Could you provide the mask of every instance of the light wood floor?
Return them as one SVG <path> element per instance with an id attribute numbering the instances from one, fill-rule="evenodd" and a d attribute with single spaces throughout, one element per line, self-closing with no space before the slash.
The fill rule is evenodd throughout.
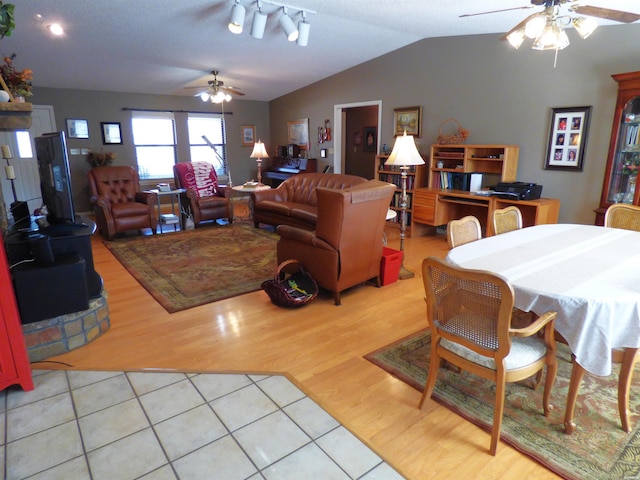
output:
<path id="1" fill-rule="evenodd" d="M 107 369 L 120 370 L 149 368 L 200 371 L 287 373 L 307 393 L 409 479 L 536 479 L 559 478 L 534 461 L 501 442 L 496 458 L 488 454 L 489 434 L 431 400 L 427 401 L 422 411 L 417 409 L 420 393 L 364 359 L 363 355 L 425 327 L 425 311 L 420 267 L 422 259 L 429 255 L 444 256 L 448 248 L 443 235 L 405 239 L 406 266 L 417 274 L 414 278 L 378 288 L 372 285 L 358 287 L 343 294 L 342 306 L 336 307 L 328 294 L 321 295 L 309 305 L 299 310 L 287 310 L 272 305 L 265 293 L 261 291 L 172 314 L 166 312 L 109 252 L 97 236 L 93 242 L 95 265 L 105 284 L 111 316 L 111 329 L 91 344 L 51 360 L 64 362 L 74 369 Z M 398 230 L 388 230 L 389 247 L 398 248 Z M 44 364 L 45 368 L 67 368 L 56 364 Z"/>

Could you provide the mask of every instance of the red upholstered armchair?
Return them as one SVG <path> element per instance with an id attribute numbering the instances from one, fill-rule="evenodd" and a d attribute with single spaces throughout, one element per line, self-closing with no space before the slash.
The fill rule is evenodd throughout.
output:
<path id="1" fill-rule="evenodd" d="M 341 305 L 341 291 L 374 278 L 380 287 L 380 268 L 383 244 L 383 234 L 388 208 L 395 189 L 394 185 L 376 180 L 371 180 L 343 190 L 318 187 L 316 192 L 318 209 L 316 231 L 285 225 L 279 225 L 276 231 L 281 237 L 277 245 L 278 264 L 288 259 L 297 259 L 315 280 L 319 286 L 334 293 L 335 305 Z"/>
<path id="2" fill-rule="evenodd" d="M 214 220 L 221 218 L 228 218 L 229 222 L 233 222 L 233 206 L 230 200 L 231 188 L 217 185 L 217 176 L 215 170 L 209 162 L 183 162 L 173 166 L 175 184 L 176 188 L 182 188 L 187 190 L 182 197 L 182 205 L 188 205 L 196 227 L 203 221 Z"/>
<path id="3" fill-rule="evenodd" d="M 89 188 L 91 195 L 90 201 L 94 208 L 97 225 L 102 235 L 111 241 L 117 233 L 150 227 L 155 235 L 158 221 L 154 206 L 156 205 L 156 196 L 152 193 L 141 192 L 138 173 L 134 168 L 127 166 L 105 166 L 91 169 L 88 173 Z"/>

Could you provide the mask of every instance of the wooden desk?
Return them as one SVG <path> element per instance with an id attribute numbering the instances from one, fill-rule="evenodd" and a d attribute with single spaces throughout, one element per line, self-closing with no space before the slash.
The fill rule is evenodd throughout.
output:
<path id="1" fill-rule="evenodd" d="M 414 194 L 413 221 L 435 227 L 447 224 L 450 220 L 462 218 L 467 215 L 474 215 L 479 219 L 485 236 L 493 235 L 491 218 L 495 209 L 501 209 L 511 205 L 517 206 L 521 211 L 523 218 L 523 226 L 557 223 L 560 209 L 560 201 L 556 199 L 543 198 L 535 200 L 518 200 L 504 199 L 493 196 L 483 196 L 464 191 L 444 189 L 422 188 L 417 188 Z"/>

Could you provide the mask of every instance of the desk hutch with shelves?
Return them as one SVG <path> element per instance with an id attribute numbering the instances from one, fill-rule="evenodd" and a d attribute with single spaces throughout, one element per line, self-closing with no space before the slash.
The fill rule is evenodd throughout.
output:
<path id="1" fill-rule="evenodd" d="M 407 175 L 407 221 L 405 233 L 408 237 L 423 235 L 427 231 L 427 227 L 421 224 L 416 224 L 413 219 L 414 192 L 418 188 L 426 185 L 426 165 L 417 165 L 415 166 L 410 166 Z M 390 209 L 397 211 L 397 217 L 387 222 L 400 229 L 401 180 L 401 175 L 399 167 L 393 166 L 384 166 L 389 155 L 376 155 L 376 173 L 378 180 L 396 184 L 396 191 L 392 199 Z"/>
<path id="2" fill-rule="evenodd" d="M 446 224 L 451 220 L 460 218 L 467 215 L 474 215 L 480 220 L 485 235 L 492 235 L 491 218 L 495 209 L 500 209 L 510 205 L 516 205 L 522 213 L 524 226 L 548 223 L 557 223 L 560 205 L 559 199 L 542 198 L 535 200 L 515 200 L 477 194 L 458 187 L 461 183 L 460 177 L 473 174 L 482 174 L 481 187 L 493 185 L 499 182 L 511 182 L 516 181 L 519 151 L 518 145 L 482 145 L 476 144 L 462 145 L 432 144 L 429 162 L 429 178 L 427 187 L 416 189 L 414 193 L 413 222 L 432 228 Z"/>

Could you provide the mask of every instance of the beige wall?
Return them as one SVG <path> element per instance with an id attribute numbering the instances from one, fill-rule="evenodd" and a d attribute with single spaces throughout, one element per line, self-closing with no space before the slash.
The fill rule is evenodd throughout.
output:
<path id="1" fill-rule="evenodd" d="M 34 88 L 34 94 L 31 100 L 33 104 L 53 105 L 58 129 L 66 131 L 66 118 L 88 119 L 90 139 L 68 139 L 68 149 L 83 149 L 100 150 L 100 147 L 118 154 L 115 164 L 135 166 L 135 153 L 130 120 L 132 114 L 124 108 L 135 109 L 176 110 L 176 117 L 187 114 L 179 112 L 220 112 L 220 105 L 204 104 L 200 99 L 192 97 L 168 96 L 38 88 Z M 264 141 L 269 149 L 269 106 L 267 102 L 245 101 L 235 99 L 225 105 L 227 134 L 227 159 L 234 184 L 239 184 L 257 176 L 257 169 L 255 160 L 249 158 L 251 147 L 241 147 L 241 125 L 256 125 L 256 136 Z M 88 186 L 86 174 L 90 167 L 84 155 L 74 156 L 70 157 L 75 208 L 80 212 L 90 211 Z M 100 122 L 121 122 L 123 145 L 103 145 L 100 130 Z M 179 158 L 185 158 L 185 148 L 177 153 Z"/>
<path id="2" fill-rule="evenodd" d="M 440 122 L 452 116 L 472 132 L 466 143 L 504 143 L 520 145 L 518 180 L 543 184 L 543 196 L 559 198 L 561 202 L 560 222 L 594 223 L 593 210 L 598 207 L 618 85 L 611 78 L 612 74 L 640 70 L 640 52 L 637 41 L 640 24 L 599 28 L 588 40 L 582 40 L 573 29 L 568 29 L 571 45 L 559 53 L 555 69 L 553 52 L 537 52 L 524 45 L 516 52 L 496 35 L 427 39 L 373 60 L 270 102 L 271 139 L 274 144 L 286 143 L 286 122 L 291 119 L 309 118 L 310 132 L 315 132 L 326 118 L 333 119 L 334 105 L 378 100 L 382 101 L 381 143 L 393 144 L 393 108 L 423 105 L 423 134 L 418 148 L 425 156 L 436 139 Z M 552 107 L 593 106 L 583 172 L 568 172 L 543 169 L 546 153 Z M 319 157 L 319 148 L 334 148 L 333 141 L 319 145 L 311 134 L 311 156 Z"/>

